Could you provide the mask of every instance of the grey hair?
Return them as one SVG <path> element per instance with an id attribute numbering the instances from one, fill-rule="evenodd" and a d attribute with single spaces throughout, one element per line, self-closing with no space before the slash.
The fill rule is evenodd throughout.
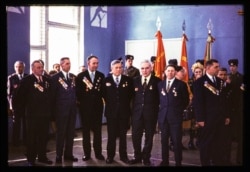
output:
<path id="1" fill-rule="evenodd" d="M 111 67 L 115 65 L 116 64 L 122 64 L 120 60 L 113 60 L 111 63 Z"/>
<path id="2" fill-rule="evenodd" d="M 147 63 L 151 66 L 152 66 L 152 64 L 150 60 L 146 59 L 143 59 L 145 60 L 142 60 L 140 64 Z"/>
<path id="3" fill-rule="evenodd" d="M 25 63 L 22 61 L 19 60 L 15 62 L 14 65 L 14 66 L 19 63 L 20 64 L 24 66 L 22 67 L 25 67 Z"/>

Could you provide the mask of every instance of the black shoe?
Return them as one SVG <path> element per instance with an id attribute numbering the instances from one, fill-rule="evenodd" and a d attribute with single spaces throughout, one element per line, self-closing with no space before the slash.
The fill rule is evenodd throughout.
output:
<path id="1" fill-rule="evenodd" d="M 74 137 L 74 138 L 78 137 L 78 136 L 75 132 Z"/>
<path id="2" fill-rule="evenodd" d="M 98 156 L 97 154 L 96 159 L 101 160 L 105 160 L 105 157 L 101 154 L 99 155 Z"/>
<path id="3" fill-rule="evenodd" d="M 172 151 L 173 151 L 173 145 L 169 145 L 169 150 Z"/>
<path id="4" fill-rule="evenodd" d="M 111 164 L 113 161 L 113 159 L 108 157 L 106 160 L 106 162 L 107 164 Z"/>
<path id="5" fill-rule="evenodd" d="M 159 166 L 169 166 L 169 162 L 166 162 L 162 161 Z"/>
<path id="6" fill-rule="evenodd" d="M 83 161 L 87 161 L 92 157 L 84 155 L 82 158 Z"/>
<path id="7" fill-rule="evenodd" d="M 188 144 L 188 148 L 191 150 L 196 150 L 196 149 L 193 142 L 189 142 Z"/>
<path id="8" fill-rule="evenodd" d="M 199 147 L 199 143 L 200 144 L 198 140 L 196 142 L 196 147 L 200 148 Z"/>
<path id="9" fill-rule="evenodd" d="M 183 144 L 182 146 L 182 150 L 188 150 Z"/>
<path id="10" fill-rule="evenodd" d="M 56 156 L 56 163 L 62 163 L 62 157 L 58 156 Z"/>
<path id="11" fill-rule="evenodd" d="M 73 156 L 64 156 L 64 160 L 72 161 L 73 162 L 77 162 L 78 160 L 78 158 L 77 158 L 72 155 Z"/>
<path id="12" fill-rule="evenodd" d="M 134 164 L 141 163 L 143 161 L 140 159 L 133 158 L 135 159 L 131 159 L 129 162 L 129 164 Z"/>
<path id="13" fill-rule="evenodd" d="M 33 166 L 36 166 L 35 162 L 29 162 L 28 161 L 27 166 L 31 166 L 29 167 Z"/>
<path id="14" fill-rule="evenodd" d="M 143 160 L 143 164 L 146 166 L 150 166 L 151 164 L 150 160 L 149 159 L 145 160 L 147 159 Z"/>
<path id="15" fill-rule="evenodd" d="M 131 161 L 127 158 L 120 158 L 121 161 L 127 164 L 131 163 L 129 162 Z"/>
<path id="16" fill-rule="evenodd" d="M 180 163 L 176 163 L 175 166 L 182 166 L 182 164 Z"/>
<path id="17" fill-rule="evenodd" d="M 53 162 L 47 158 L 42 158 L 44 159 L 38 159 L 38 162 L 44 163 L 49 165 L 53 164 Z"/>

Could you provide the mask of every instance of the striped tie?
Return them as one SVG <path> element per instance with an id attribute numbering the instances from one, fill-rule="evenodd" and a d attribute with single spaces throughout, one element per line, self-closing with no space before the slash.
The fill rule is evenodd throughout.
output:
<path id="1" fill-rule="evenodd" d="M 118 88 L 119 84 L 119 79 L 120 78 L 116 77 L 116 85 Z"/>
<path id="2" fill-rule="evenodd" d="M 170 81 L 169 79 L 167 86 L 167 92 L 169 92 L 170 86 Z"/>

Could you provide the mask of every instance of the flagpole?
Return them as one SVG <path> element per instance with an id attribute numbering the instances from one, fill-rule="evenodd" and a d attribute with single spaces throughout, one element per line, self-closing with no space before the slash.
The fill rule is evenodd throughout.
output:
<path id="1" fill-rule="evenodd" d="M 188 41 L 188 39 L 185 33 L 186 26 L 185 21 L 184 19 L 182 26 L 183 35 L 182 38 L 182 45 L 181 56 L 181 60 L 180 65 L 184 68 L 185 72 L 186 73 L 184 79 L 182 79 L 186 82 L 188 82 L 189 76 L 188 60 L 187 56 L 186 41 Z"/>
<path id="2" fill-rule="evenodd" d="M 215 40 L 216 39 L 212 36 L 211 32 L 213 28 L 212 20 L 210 18 L 209 21 L 207 25 L 208 33 L 208 35 L 207 40 L 205 53 L 204 58 L 204 67 L 206 63 L 206 61 L 207 61 L 211 59 L 212 59 L 212 44 Z"/>
<path id="3" fill-rule="evenodd" d="M 155 72 L 155 76 L 160 77 L 158 78 L 164 79 L 164 76 L 163 76 L 166 65 L 165 53 L 162 37 L 162 35 L 160 31 L 161 24 L 161 20 L 160 19 L 158 15 L 156 23 L 157 28 L 157 32 L 156 32 L 155 36 L 157 39 L 157 51 L 156 60 L 154 65 L 156 66 L 154 66 Z"/>

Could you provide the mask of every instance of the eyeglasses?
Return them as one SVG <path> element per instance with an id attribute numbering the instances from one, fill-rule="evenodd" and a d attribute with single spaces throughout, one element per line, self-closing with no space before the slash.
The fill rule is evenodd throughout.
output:
<path id="1" fill-rule="evenodd" d="M 194 73 L 198 74 L 196 73 L 202 73 L 202 71 L 195 71 Z"/>

